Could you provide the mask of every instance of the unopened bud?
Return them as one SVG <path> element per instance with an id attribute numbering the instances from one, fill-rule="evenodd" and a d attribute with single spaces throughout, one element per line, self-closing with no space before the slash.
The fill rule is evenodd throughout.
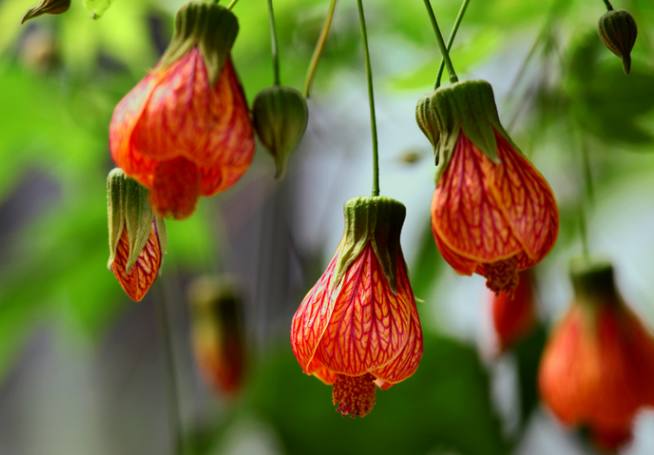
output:
<path id="1" fill-rule="evenodd" d="M 288 87 L 275 86 L 264 90 L 257 95 L 253 103 L 253 122 L 257 133 L 262 143 L 274 158 L 276 167 L 275 178 L 281 178 L 285 171 L 288 158 L 303 137 L 308 121 L 308 110 L 305 98 L 295 89 Z"/>
<path id="2" fill-rule="evenodd" d="M 147 190 L 125 174 L 122 169 L 115 168 L 108 175 L 107 182 L 108 223 L 110 255 L 107 266 L 114 274 L 122 287 L 129 297 L 136 301 L 141 301 L 158 276 L 165 247 L 166 236 L 163 220 L 154 215 L 149 204 Z"/>
<path id="3" fill-rule="evenodd" d="M 637 37 L 637 25 L 632 15 L 626 11 L 622 10 L 610 10 L 599 19 L 599 34 L 602 41 L 609 50 L 622 59 L 625 73 L 629 74 L 631 67 L 631 53 Z"/>
<path id="4" fill-rule="evenodd" d="M 27 12 L 20 23 L 25 23 L 26 21 L 41 15 L 44 14 L 61 14 L 65 12 L 69 9 L 71 1 L 69 0 L 43 0 L 40 5 L 29 10 Z"/>

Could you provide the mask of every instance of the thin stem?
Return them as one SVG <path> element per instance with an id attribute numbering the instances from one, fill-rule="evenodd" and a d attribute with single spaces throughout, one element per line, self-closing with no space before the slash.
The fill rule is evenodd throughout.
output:
<path id="1" fill-rule="evenodd" d="M 227 9 L 230 10 L 234 8 L 238 1 L 239 0 L 233 0 L 228 4 Z"/>
<path id="2" fill-rule="evenodd" d="M 583 173 L 585 188 L 585 193 L 587 202 L 591 205 L 594 204 L 594 189 L 592 173 L 590 162 L 589 152 L 586 144 L 582 138 L 581 149 Z"/>
<path id="3" fill-rule="evenodd" d="M 590 259 L 590 251 L 588 238 L 587 227 L 587 220 L 585 204 L 584 205 L 583 200 L 579 208 L 580 237 L 582 244 L 582 256 L 584 260 L 588 262 Z"/>
<path id="4" fill-rule="evenodd" d="M 452 47 L 458 31 L 460 25 L 462 21 L 470 1 L 471 0 L 463 0 L 455 21 L 454 25 L 452 29 L 448 38 L 447 49 L 448 55 Z M 442 59 L 440 64 L 436 81 L 435 86 L 436 89 L 440 87 L 441 83 L 442 76 L 445 68 L 445 59 Z"/>
<path id="5" fill-rule="evenodd" d="M 330 3 L 328 12 L 322 27 L 321 32 L 315 47 L 307 73 L 304 88 L 304 96 L 309 99 L 314 78 L 316 73 L 317 67 L 325 47 L 331 28 L 335 11 L 337 0 L 331 0 Z"/>
<path id="6" fill-rule="evenodd" d="M 606 7 L 608 11 L 612 11 L 614 9 L 612 5 L 609 0 L 603 0 Z"/>
<path id="7" fill-rule="evenodd" d="M 280 69 L 278 49 L 278 41 L 276 23 L 274 13 L 273 4 L 273 0 L 267 0 L 268 5 L 269 21 L 271 37 L 272 57 L 274 80 L 276 86 L 280 85 Z"/>
<path id="8" fill-rule="evenodd" d="M 366 73 L 368 89 L 368 95 L 370 114 L 373 170 L 372 195 L 377 197 L 380 193 L 379 184 L 379 168 L 378 145 L 376 118 L 374 96 L 373 80 L 367 32 L 366 23 L 362 0 L 357 0 L 361 32 L 364 48 Z"/>
<path id="9" fill-rule="evenodd" d="M 172 338 L 172 332 L 168 310 L 169 290 L 163 279 L 160 288 L 161 300 L 160 305 L 156 305 L 164 349 L 166 376 L 168 380 L 167 386 L 170 402 L 171 409 L 170 414 L 170 424 L 173 429 L 174 454 L 181 455 L 184 453 L 182 420 L 181 417 L 176 371 Z"/>
<path id="10" fill-rule="evenodd" d="M 438 24 L 437 20 L 430 2 L 430 0 L 424 0 L 425 6 L 427 10 L 437 41 L 440 50 L 446 67 L 447 67 L 451 82 L 457 82 L 458 78 L 455 71 L 450 58 L 448 50 Z"/>

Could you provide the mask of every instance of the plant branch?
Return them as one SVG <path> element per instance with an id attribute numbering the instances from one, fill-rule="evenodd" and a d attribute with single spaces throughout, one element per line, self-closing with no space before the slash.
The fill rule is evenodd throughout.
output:
<path id="1" fill-rule="evenodd" d="M 437 41 L 440 50 L 446 67 L 447 67 L 451 82 L 457 82 L 458 78 L 455 71 L 450 58 L 448 50 L 441 32 L 435 15 L 433 9 L 431 5 L 430 0 L 424 0 L 425 6 L 427 10 Z"/>
<path id="2" fill-rule="evenodd" d="M 315 47 L 307 73 L 304 88 L 304 97 L 309 98 L 313 82 L 317 69 L 317 67 L 325 47 L 331 28 L 335 11 L 337 0 L 330 0 L 329 9 L 321 30 L 321 32 Z"/>
<path id="3" fill-rule="evenodd" d="M 268 6 L 269 22 L 271 38 L 272 58 L 273 67 L 274 83 L 278 87 L 280 84 L 280 66 L 279 62 L 278 41 L 277 31 L 275 18 L 274 13 L 273 4 L 273 0 L 268 0 L 267 2 Z"/>
<path id="4" fill-rule="evenodd" d="M 448 38 L 447 49 L 449 55 L 449 51 L 450 52 L 457 34 L 460 25 L 462 21 L 470 1 L 471 0 L 463 0 L 452 29 Z M 445 59 L 442 59 L 439 68 L 435 85 L 436 89 L 440 87 L 441 83 L 442 76 L 445 68 Z"/>

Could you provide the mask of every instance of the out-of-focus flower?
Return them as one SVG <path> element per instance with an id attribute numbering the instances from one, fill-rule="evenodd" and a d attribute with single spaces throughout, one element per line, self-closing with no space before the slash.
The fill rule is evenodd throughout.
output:
<path id="1" fill-rule="evenodd" d="M 437 245 L 446 261 L 459 273 L 468 275 L 475 273 L 485 276 L 487 287 L 496 292 L 513 290 L 518 282 L 518 272 L 531 267 L 540 261 L 551 249 L 558 235 L 559 217 L 553 193 L 544 178 L 520 152 L 500 123 L 491 85 L 484 81 L 467 81 L 440 88 L 418 103 L 417 118 L 419 125 L 434 147 L 437 165 L 437 182 L 431 209 L 433 234 Z"/>
<path id="2" fill-rule="evenodd" d="M 211 3 L 191 2 L 182 8 L 177 14 L 175 35 L 168 49 L 157 66 L 117 104 L 110 126 L 110 143 L 113 160 L 128 174 L 150 190 L 152 207 L 160 216 L 172 216 L 179 219 L 191 216 L 200 195 L 208 196 L 229 188 L 244 174 L 251 162 L 254 150 L 254 137 L 245 97 L 230 57 L 230 51 L 238 31 L 238 24 L 234 15 L 225 8 Z"/>
<path id="3" fill-rule="evenodd" d="M 189 288 L 189 298 L 192 314 L 192 344 L 197 364 L 205 380 L 216 392 L 232 396 L 240 390 L 244 377 L 246 357 L 243 316 L 243 304 L 240 294 L 231 280 L 223 278 L 209 277 L 202 277 L 195 280 Z"/>
<path id="4" fill-rule="evenodd" d="M 301 140 L 307 127 L 308 117 L 308 110 L 305 98 L 296 90 L 290 87 L 274 86 L 264 90 L 257 95 L 253 103 L 253 121 L 256 132 L 261 141 L 274 158 L 276 169 L 275 177 L 280 178 L 284 175 L 288 159 Z"/>
<path id="5" fill-rule="evenodd" d="M 301 303 L 293 318 L 291 333 L 291 344 L 295 355 L 304 372 L 332 386 L 333 402 L 340 414 L 363 417 L 371 411 L 375 403 L 375 384 L 385 390 L 411 376 L 416 370 L 421 359 L 423 346 L 422 331 L 400 244 L 400 234 L 407 209 L 393 198 L 377 197 L 351 199 L 344 207 L 345 221 L 344 236 L 326 270 Z"/>
<path id="6" fill-rule="evenodd" d="M 147 190 L 125 174 L 121 169 L 115 168 L 108 174 L 107 181 L 108 219 L 110 256 L 108 262 L 108 267 L 113 273 L 128 296 L 135 301 L 141 301 L 158 276 L 166 243 L 165 228 L 162 220 L 153 214 L 149 205 Z"/>
<path id="7" fill-rule="evenodd" d="M 609 50 L 622 59 L 625 73 L 629 74 L 631 69 L 631 52 L 634 46 L 637 36 L 637 25 L 632 15 L 626 11 L 622 10 L 611 10 L 606 13 L 599 19 L 598 28 L 599 34 L 602 41 Z"/>
<path id="8" fill-rule="evenodd" d="M 45 74 L 57 68 L 60 62 L 59 48 L 55 35 L 53 31 L 44 27 L 35 27 L 26 33 L 23 41 L 20 45 L 19 57 L 25 67 L 37 73 Z"/>
<path id="9" fill-rule="evenodd" d="M 535 308 L 533 282 L 532 272 L 528 270 L 520 273 L 517 287 L 511 292 L 491 293 L 491 302 L 492 318 L 494 330 L 497 340 L 499 351 L 503 352 L 508 349 L 516 342 L 531 331 L 535 322 Z"/>
<path id="10" fill-rule="evenodd" d="M 653 404 L 654 376 L 654 339 L 634 313 L 626 307 L 615 286 L 612 266 L 605 263 L 573 265 L 572 276 L 574 295 L 571 307 L 552 335 L 544 351 L 539 374 L 539 384 L 542 398 L 560 421 L 568 426 L 584 425 L 590 428 L 596 442 L 606 448 L 613 449 L 630 440 L 632 422 L 637 412 L 644 407 Z"/>
<path id="11" fill-rule="evenodd" d="M 31 9 L 27 11 L 22 20 L 21 23 L 25 23 L 26 21 L 39 16 L 43 14 L 61 14 L 65 12 L 69 9 L 71 2 L 70 0 L 43 0 L 40 5 Z"/>

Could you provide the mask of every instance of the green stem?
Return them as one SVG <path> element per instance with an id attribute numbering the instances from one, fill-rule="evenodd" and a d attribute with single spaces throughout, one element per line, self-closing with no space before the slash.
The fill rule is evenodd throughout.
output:
<path id="1" fill-rule="evenodd" d="M 331 0 L 330 3 L 328 12 L 322 27 L 320 35 L 315 47 L 307 73 L 304 88 L 304 96 L 309 99 L 314 78 L 316 73 L 317 67 L 325 47 L 330 31 L 335 11 L 337 0 Z"/>
<path id="2" fill-rule="evenodd" d="M 606 7 L 608 11 L 612 11 L 614 9 L 612 5 L 609 0 L 603 0 Z"/>
<path id="3" fill-rule="evenodd" d="M 239 0 L 233 0 L 227 5 L 227 9 L 230 10 L 234 8 L 238 1 Z"/>
<path id="4" fill-rule="evenodd" d="M 437 20 L 430 2 L 430 0 L 424 0 L 425 6 L 429 15 L 434 32 L 436 36 L 437 42 L 443 58 L 446 67 L 450 76 L 450 82 L 457 82 L 458 78 L 455 71 L 450 58 L 448 50 L 438 24 Z"/>
<path id="5" fill-rule="evenodd" d="M 170 415 L 170 424 L 173 429 L 174 439 L 174 453 L 177 455 L 182 455 L 184 451 L 182 421 L 180 410 L 180 402 L 178 390 L 176 371 L 172 338 L 172 331 L 168 312 L 169 292 L 168 286 L 162 276 L 162 283 L 160 287 L 161 300 L 160 305 L 155 305 L 157 309 L 164 348 L 166 377 L 169 379 L 167 385 L 171 408 Z"/>
<path id="6" fill-rule="evenodd" d="M 447 49 L 448 55 L 452 47 L 458 31 L 460 25 L 462 21 L 470 1 L 471 0 L 463 0 L 455 21 L 455 23 L 452 29 L 448 38 Z M 445 68 L 445 59 L 442 59 L 440 64 L 436 81 L 435 86 L 436 89 L 440 88 L 442 76 Z"/>
<path id="7" fill-rule="evenodd" d="M 280 84 L 280 69 L 278 49 L 278 41 L 276 23 L 274 13 L 273 4 L 273 0 L 268 0 L 267 3 L 268 5 L 269 21 L 271 37 L 272 57 L 274 80 L 274 84 L 279 87 Z"/>
<path id="8" fill-rule="evenodd" d="M 587 230 L 587 220 L 585 204 L 584 205 L 583 200 L 579 208 L 580 235 L 582 244 L 582 256 L 585 261 L 588 262 L 590 261 L 590 251 Z"/>
<path id="9" fill-rule="evenodd" d="M 368 89 L 368 98 L 369 102 L 372 144 L 373 177 L 372 190 L 372 195 L 377 197 L 380 193 L 379 184 L 379 169 L 378 142 L 375 107 L 372 69 L 370 60 L 370 56 L 365 16 L 363 7 L 362 0 L 357 0 L 361 32 L 364 48 L 366 73 Z"/>

